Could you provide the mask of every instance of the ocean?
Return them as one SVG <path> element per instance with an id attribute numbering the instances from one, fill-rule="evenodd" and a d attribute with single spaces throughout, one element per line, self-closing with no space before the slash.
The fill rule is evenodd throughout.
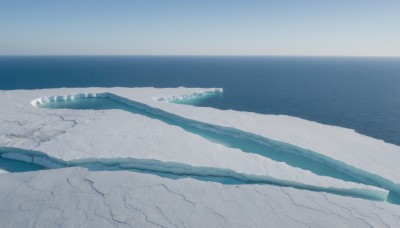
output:
<path id="1" fill-rule="evenodd" d="M 41 57 L 37 56 L 15 57 L 2 56 L 0 60 L 0 90 L 53 88 L 64 87 L 112 87 L 116 86 L 127 87 L 220 87 L 224 89 L 223 94 L 198 101 L 195 105 L 226 109 L 254 112 L 264 114 L 284 114 L 331 125 L 340 126 L 353 129 L 360 133 L 395 144 L 400 145 L 400 58 L 310 57 L 190 57 L 184 56 L 174 57 L 170 56 L 156 57 L 134 56 L 71 56 Z"/>

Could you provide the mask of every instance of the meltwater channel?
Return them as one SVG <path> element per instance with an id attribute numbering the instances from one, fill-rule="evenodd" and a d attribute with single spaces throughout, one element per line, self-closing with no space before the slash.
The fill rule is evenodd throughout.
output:
<path id="1" fill-rule="evenodd" d="M 255 141 L 247 137 L 243 137 L 239 134 L 231 134 L 231 132 L 217 131 L 205 123 L 198 124 L 188 123 L 186 119 L 165 112 L 133 101 L 124 101 L 124 99 L 112 94 L 104 93 L 99 96 L 95 95 L 76 99 L 67 99 L 54 101 L 50 100 L 36 103 L 37 107 L 41 108 L 60 109 L 99 110 L 118 109 L 156 119 L 168 124 L 179 127 L 189 132 L 200 136 L 215 143 L 218 143 L 228 147 L 236 148 L 248 153 L 255 153 L 272 159 L 277 161 L 284 162 L 292 166 L 308 170 L 316 174 L 359 183 L 370 184 L 381 187 L 379 184 L 371 183 L 365 179 L 356 178 L 342 171 L 336 167 L 325 164 L 321 161 L 311 159 L 302 155 L 302 153 L 297 154 L 292 152 L 295 150 L 303 150 L 292 145 L 278 142 L 272 140 L 266 144 Z M 229 176 L 222 176 L 218 173 L 214 176 L 209 176 L 197 175 L 195 172 L 182 175 L 154 170 L 140 169 L 131 168 L 127 167 L 127 170 L 149 173 L 170 178 L 181 178 L 186 176 L 201 180 L 209 181 L 213 181 L 225 184 L 249 184 L 253 183 L 234 177 L 237 175 Z M 116 167 L 106 167 L 100 164 L 90 163 L 72 164 L 65 166 L 82 166 L 95 171 L 97 165 L 101 168 L 97 170 L 115 170 Z M 21 162 L 15 166 L 21 167 L 21 170 L 7 170 L 10 172 L 33 171 L 45 168 L 42 167 Z M 391 203 L 400 204 L 400 198 L 397 193 L 390 191 L 387 201 Z M 344 193 L 328 190 L 326 191 L 339 195 Z M 345 193 L 344 195 L 359 197 L 357 194 Z M 305 189 L 309 188 L 300 184 L 298 188 Z M 4 159 L 4 165 L 13 160 Z M 267 181 L 266 184 L 280 184 Z M 2 165 L 0 160 L 0 168 L 6 169 Z M 318 188 L 313 191 L 321 191 Z M 259 182 L 260 185 L 265 182 Z M 360 197 L 365 199 L 365 196 Z"/>
<path id="2" fill-rule="evenodd" d="M 41 108 L 60 109 L 76 109 L 85 110 L 90 109 L 95 110 L 118 109 L 159 120 L 167 124 L 179 127 L 188 132 L 195 134 L 215 143 L 229 147 L 239 149 L 247 153 L 252 153 L 267 157 L 278 162 L 283 162 L 293 167 L 301 168 L 322 176 L 328 176 L 333 178 L 365 184 L 372 185 L 390 190 L 389 201 L 400 201 L 399 188 L 395 183 L 381 177 L 353 167 L 349 166 L 342 162 L 331 159 L 315 152 L 311 151 L 285 143 L 265 138 L 260 136 L 230 128 L 226 128 L 184 118 L 119 96 L 109 93 L 102 93 L 100 94 L 87 94 L 82 97 L 75 97 L 68 96 L 63 99 L 57 99 L 60 97 L 52 97 L 36 103 L 37 107 Z"/>
<path id="3" fill-rule="evenodd" d="M 36 105 L 41 108 L 62 109 L 95 110 L 117 109 L 145 116 L 149 118 L 156 119 L 170 125 L 177 126 L 188 132 L 198 135 L 210 141 L 232 148 L 236 148 L 248 153 L 252 153 L 267 157 L 279 162 L 284 162 L 291 166 L 300 168 L 304 170 L 308 170 L 318 175 L 331 177 L 354 182 L 361 183 L 359 180 L 349 175 L 330 166 L 294 153 L 286 152 L 285 150 L 295 149 L 293 148 L 283 148 L 286 146 L 271 142 L 269 145 L 262 144 L 244 137 L 237 136 L 222 133 L 205 128 L 189 124 L 185 122 L 167 115 L 163 115 L 146 109 L 146 108 L 124 103 L 109 97 L 89 97 L 87 98 L 83 98 L 75 99 L 44 102 Z"/>
<path id="4" fill-rule="evenodd" d="M 11 159 L 4 158 L 0 157 L 0 170 L 3 170 L 7 172 L 23 172 L 36 171 L 44 169 L 44 167 L 31 163 L 24 162 Z"/>

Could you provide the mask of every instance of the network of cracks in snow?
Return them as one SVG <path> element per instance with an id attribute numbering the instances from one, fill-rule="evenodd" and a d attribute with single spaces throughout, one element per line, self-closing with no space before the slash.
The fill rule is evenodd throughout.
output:
<path id="1" fill-rule="evenodd" d="M 91 172 L 81 168 L 67 168 L 60 170 L 52 170 L 45 172 L 32 172 L 16 175 L 0 175 L 1 182 L 5 187 L 1 188 L 0 200 L 6 206 L 0 214 L 0 227 L 32 227 L 194 227 L 312 227 L 316 226 L 335 227 L 339 224 L 343 227 L 396 227 L 400 220 L 398 214 L 399 208 L 394 205 L 377 203 L 372 201 L 341 197 L 332 194 L 318 193 L 274 186 L 252 185 L 233 186 L 202 182 L 189 179 L 172 180 L 151 175 L 132 172 L 120 172 L 116 175 L 112 172 Z"/>
<path id="2" fill-rule="evenodd" d="M 118 109 L 156 119 L 168 124 L 179 127 L 192 134 L 198 135 L 209 141 L 240 150 L 247 153 L 253 153 L 264 156 L 279 162 L 284 162 L 288 165 L 310 171 L 318 175 L 331 177 L 343 180 L 375 186 L 389 190 L 390 192 L 387 198 L 362 193 L 341 191 L 336 189 L 327 189 L 282 181 L 274 179 L 238 173 L 231 170 L 225 170 L 216 168 L 194 167 L 185 164 L 160 162 L 160 161 L 127 158 L 123 159 L 105 159 L 97 158 L 66 162 L 46 155 L 37 151 L 24 151 L 13 148 L 2 148 L 0 154 L 13 159 L 23 160 L 29 163 L 47 164 L 45 168 L 54 168 L 76 166 L 86 167 L 90 170 L 128 170 L 155 174 L 161 176 L 174 179 L 188 177 L 206 181 L 212 181 L 227 184 L 267 184 L 291 187 L 315 191 L 323 191 L 336 194 L 375 200 L 386 200 L 392 203 L 399 203 L 398 187 L 394 183 L 379 176 L 360 170 L 314 152 L 288 144 L 272 140 L 250 133 L 231 128 L 227 128 L 184 118 L 110 93 L 102 93 L 100 94 L 89 94 L 74 96 L 54 97 L 36 100 L 34 105 L 41 108 L 62 109 L 92 109 L 97 110 Z M 177 99 L 168 99 L 165 101 L 172 101 Z"/>

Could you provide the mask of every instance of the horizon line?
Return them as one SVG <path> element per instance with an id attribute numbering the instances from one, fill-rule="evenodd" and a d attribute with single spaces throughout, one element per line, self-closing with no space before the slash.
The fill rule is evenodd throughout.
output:
<path id="1" fill-rule="evenodd" d="M 230 55 L 218 54 L 212 54 L 208 55 L 204 54 L 0 54 L 0 57 L 329 57 L 337 57 L 350 58 L 354 57 L 363 58 L 400 58 L 400 55 L 271 55 L 265 54 L 267 55 L 257 54 L 240 54 L 236 55 L 228 54 Z"/>

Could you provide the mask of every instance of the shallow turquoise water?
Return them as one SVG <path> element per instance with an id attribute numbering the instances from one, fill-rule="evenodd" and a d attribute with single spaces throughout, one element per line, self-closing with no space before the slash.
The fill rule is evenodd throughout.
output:
<path id="1" fill-rule="evenodd" d="M 295 150 L 300 150 L 302 149 L 281 143 L 272 141 L 268 146 L 243 137 L 236 137 L 232 135 L 219 133 L 201 128 L 197 128 L 193 126 L 169 117 L 153 113 L 142 108 L 129 105 L 123 103 L 109 98 L 85 98 L 83 99 L 78 99 L 43 103 L 38 106 L 42 108 L 61 109 L 91 109 L 95 110 L 116 109 L 124 110 L 133 113 L 143 115 L 150 118 L 159 120 L 170 125 L 177 126 L 189 132 L 200 136 L 210 141 L 224 145 L 228 147 L 240 149 L 245 152 L 258 154 L 272 159 L 276 161 L 284 162 L 292 166 L 307 170 L 319 175 L 332 177 L 348 181 L 361 182 L 357 179 L 326 164 L 291 153 Z"/>
<path id="2" fill-rule="evenodd" d="M 5 170 L 9 172 L 25 172 L 43 170 L 44 168 L 44 167 L 30 163 L 23 162 L 9 159 L 3 158 L 0 157 L 0 169 Z"/>
<path id="3" fill-rule="evenodd" d="M 149 174 L 156 175 L 164 178 L 175 179 L 189 178 L 207 182 L 214 182 L 226 185 L 245 185 L 249 184 L 256 185 L 270 185 L 282 187 L 288 187 L 317 192 L 324 192 L 332 194 L 376 201 L 380 201 L 384 200 L 381 195 L 369 194 L 338 189 L 324 188 L 287 182 L 281 182 L 276 180 L 260 179 L 256 178 L 254 179 L 246 177 L 242 175 L 235 175 L 233 171 L 231 172 L 224 171 L 221 173 L 215 172 L 217 169 L 209 168 L 194 167 L 193 171 L 189 166 L 177 164 L 172 165 L 161 162 L 149 163 L 148 166 L 144 166 L 139 164 L 138 166 L 133 163 L 118 164 L 106 159 L 101 159 L 101 162 L 88 159 L 87 161 L 68 164 L 62 163 L 60 167 L 81 167 L 86 168 L 91 171 L 122 171 L 120 170 Z M 21 172 L 41 170 L 43 167 L 38 166 L 28 163 L 5 159 L 1 159 L 0 168 L 6 169 L 10 172 Z M 20 153 L 25 153 L 29 154 L 33 152 L 37 156 L 41 156 L 38 152 L 11 148 L 5 147 L 7 148 L 0 148 L 3 152 Z M 397 194 L 390 194 L 388 200 L 389 203 L 400 204 L 399 195 Z M 169 166 L 171 169 L 159 169 L 158 166 Z M 179 167 L 185 167 L 186 170 L 179 171 Z M 58 164 L 58 160 L 50 160 L 49 162 L 54 162 Z M 136 168 L 127 168 L 129 167 L 138 167 Z M 153 162 L 149 160 L 148 162 Z M 202 168 L 203 170 L 199 172 Z"/>

